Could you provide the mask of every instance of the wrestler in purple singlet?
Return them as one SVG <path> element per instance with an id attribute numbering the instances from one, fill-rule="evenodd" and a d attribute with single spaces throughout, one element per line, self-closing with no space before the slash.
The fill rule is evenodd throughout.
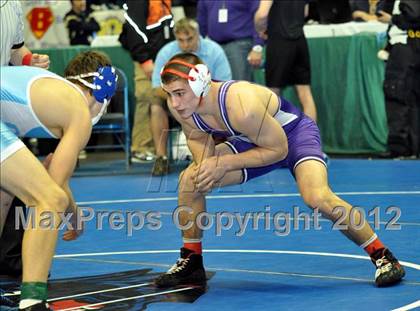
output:
<path id="1" fill-rule="evenodd" d="M 277 168 L 288 167 L 294 176 L 294 170 L 298 164 L 309 159 L 313 160 L 317 160 L 325 164 L 319 130 L 315 122 L 304 114 L 295 106 L 283 98 L 279 97 L 279 107 L 276 113 L 273 117 L 282 125 L 288 139 L 288 154 L 286 158 L 280 161 L 267 166 L 243 169 L 243 183 L 249 180 L 265 174 Z M 253 143 L 245 136 L 238 132 L 231 126 L 227 112 L 226 105 L 226 97 L 229 87 L 237 81 L 227 81 L 220 86 L 218 97 L 219 107 L 223 121 L 228 131 L 222 131 L 214 129 L 207 125 L 197 112 L 192 115 L 193 120 L 198 128 L 203 131 L 214 136 L 227 139 L 226 143 L 234 153 L 241 153 L 257 146 Z"/>

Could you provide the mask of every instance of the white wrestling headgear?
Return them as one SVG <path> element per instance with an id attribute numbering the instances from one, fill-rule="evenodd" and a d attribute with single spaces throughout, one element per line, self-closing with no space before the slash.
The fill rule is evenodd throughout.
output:
<path id="1" fill-rule="evenodd" d="M 171 73 L 182 78 L 187 79 L 190 86 L 194 94 L 198 97 L 204 97 L 209 93 L 211 85 L 211 75 L 209 70 L 206 65 L 202 64 L 193 65 L 183 60 L 178 59 L 174 59 L 166 64 L 165 67 L 170 64 L 179 64 L 191 68 L 188 74 L 186 74 L 178 70 L 169 68 L 162 71 L 161 76 L 167 73 Z"/>

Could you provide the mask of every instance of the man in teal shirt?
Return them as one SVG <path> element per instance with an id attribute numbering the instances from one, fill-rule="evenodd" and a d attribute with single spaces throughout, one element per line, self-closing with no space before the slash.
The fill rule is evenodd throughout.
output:
<path id="1" fill-rule="evenodd" d="M 183 18 L 177 22 L 174 28 L 174 32 L 176 40 L 165 45 L 159 52 L 155 60 L 155 65 L 152 76 L 152 86 L 154 90 L 155 98 L 151 106 L 151 130 L 155 146 L 156 154 L 156 161 L 152 173 L 153 175 L 158 176 L 167 174 L 169 168 L 167 156 L 167 142 L 169 126 L 169 122 L 168 111 L 166 107 L 166 96 L 161 87 L 160 71 L 170 58 L 178 53 L 185 52 L 195 53 L 207 64 L 212 76 L 215 80 L 224 81 L 232 79 L 231 69 L 228 60 L 222 47 L 217 43 L 209 39 L 202 38 L 199 33 L 198 22 L 188 18 Z"/>

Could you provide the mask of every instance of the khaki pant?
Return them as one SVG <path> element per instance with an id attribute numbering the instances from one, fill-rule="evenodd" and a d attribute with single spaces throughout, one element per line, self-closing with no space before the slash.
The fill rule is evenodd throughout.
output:
<path id="1" fill-rule="evenodd" d="M 150 106 L 153 99 L 153 93 L 151 84 L 151 80 L 147 78 L 141 66 L 138 62 L 134 62 L 135 74 L 135 92 L 136 104 L 132 132 L 132 139 L 131 152 L 142 152 L 149 151 L 154 153 L 154 146 L 150 126 Z"/>

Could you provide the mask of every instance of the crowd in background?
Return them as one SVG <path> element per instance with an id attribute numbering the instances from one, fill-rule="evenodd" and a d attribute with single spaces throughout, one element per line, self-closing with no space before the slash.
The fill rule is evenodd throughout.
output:
<path id="1" fill-rule="evenodd" d="M 254 69 L 265 69 L 265 84 L 278 94 L 287 86 L 293 86 L 305 113 L 313 119 L 317 120 L 316 104 L 311 89 L 310 53 L 303 29 L 304 24 L 327 24 L 351 22 L 370 22 L 375 21 L 390 24 L 388 31 L 389 44 L 379 56 L 387 61 L 384 88 L 389 131 L 388 140 L 388 152 L 383 156 L 396 157 L 416 156 L 419 152 L 418 95 L 406 91 L 406 86 L 415 83 L 412 61 L 415 57 L 413 45 L 408 43 L 407 27 L 398 28 L 398 22 L 392 23 L 400 15 L 399 0 L 326 0 L 274 1 L 265 15 L 271 14 L 266 32 L 258 32 L 253 19 L 270 1 L 248 0 L 239 1 L 229 0 L 214 1 L 210 0 L 162 0 L 158 1 L 106 0 L 71 0 L 72 9 L 66 14 L 64 21 L 67 28 L 71 45 L 90 45 L 100 27 L 92 13 L 101 10 L 125 10 L 127 17 L 118 40 L 131 55 L 135 71 L 135 105 L 131 149 L 133 162 L 157 162 L 152 172 L 157 175 L 165 174 L 169 171 L 167 144 L 168 129 L 176 123 L 165 108 L 166 99 L 157 82 L 162 64 L 160 55 L 165 54 L 165 60 L 177 52 L 186 51 L 202 54 L 207 49 L 202 46 L 210 42 L 218 52 L 212 56 L 228 60 L 215 62 L 230 73 L 221 75 L 212 68 L 213 78 L 223 80 L 228 79 L 254 81 Z M 186 19 L 180 31 L 174 33 L 174 22 L 180 20 L 171 13 L 176 8 L 181 8 Z M 215 60 L 204 58 L 207 63 Z M 172 44 L 170 53 L 167 45 Z"/>

